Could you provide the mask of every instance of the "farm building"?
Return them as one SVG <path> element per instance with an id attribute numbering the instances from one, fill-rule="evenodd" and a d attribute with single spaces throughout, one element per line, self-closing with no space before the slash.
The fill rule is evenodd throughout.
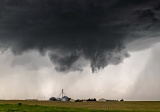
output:
<path id="1" fill-rule="evenodd" d="M 69 101 L 69 98 L 67 96 L 63 96 L 61 100 L 62 101 Z"/>
<path id="2" fill-rule="evenodd" d="M 102 98 L 98 100 L 101 102 L 106 102 L 106 99 Z"/>
<path id="3" fill-rule="evenodd" d="M 74 99 L 70 99 L 70 102 L 75 102 L 75 100 Z"/>
<path id="4" fill-rule="evenodd" d="M 59 97 L 55 98 L 57 97 L 52 97 L 48 100 L 53 101 L 70 101 L 71 98 L 67 97 L 63 91 L 63 88 L 61 93 L 60 93 Z M 61 95 L 61 99 L 60 97 Z"/>
<path id="5" fill-rule="evenodd" d="M 52 101 L 56 101 L 58 100 L 54 97 L 52 97 L 48 100 Z"/>

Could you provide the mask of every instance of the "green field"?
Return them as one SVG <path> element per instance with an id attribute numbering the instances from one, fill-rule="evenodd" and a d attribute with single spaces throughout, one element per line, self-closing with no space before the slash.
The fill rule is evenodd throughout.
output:
<path id="1" fill-rule="evenodd" d="M 160 112 L 160 102 L 134 102 L 130 101 L 120 102 L 59 102 L 41 101 L 24 101 L 16 100 L 12 101 L 6 100 L 2 100 L 4 101 L 0 101 L 0 112 L 68 112 L 66 111 L 71 112 Z"/>

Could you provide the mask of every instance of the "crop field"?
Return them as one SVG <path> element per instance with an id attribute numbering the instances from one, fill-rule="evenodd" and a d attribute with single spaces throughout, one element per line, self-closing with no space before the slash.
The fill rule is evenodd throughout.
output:
<path id="1" fill-rule="evenodd" d="M 16 100 L 12 101 L 6 100 L 1 100 L 0 103 L 0 112 L 160 112 L 160 102 L 152 101 L 141 102 L 143 101 L 136 102 L 132 101 L 116 102 L 60 102 L 42 101 L 34 101 Z"/>

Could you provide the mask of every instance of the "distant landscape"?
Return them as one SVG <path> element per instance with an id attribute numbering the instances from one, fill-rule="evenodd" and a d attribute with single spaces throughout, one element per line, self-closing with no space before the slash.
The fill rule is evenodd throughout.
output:
<path id="1" fill-rule="evenodd" d="M 0 0 L 0 112 L 160 112 L 160 0 Z"/>
<path id="2" fill-rule="evenodd" d="M 160 112 L 160 102 L 158 101 L 133 101 L 115 102 L 98 102 L 100 101 L 92 102 L 70 102 L 52 101 L 36 101 L 18 100 L 1 100 L 0 103 L 0 112 L 67 112 L 65 111 L 74 112 L 113 112 Z"/>

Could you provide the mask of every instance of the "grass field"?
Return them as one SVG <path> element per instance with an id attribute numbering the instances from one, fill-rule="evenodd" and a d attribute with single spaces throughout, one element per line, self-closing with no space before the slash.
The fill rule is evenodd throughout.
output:
<path id="1" fill-rule="evenodd" d="M 41 101 L 24 101 L 16 100 L 12 101 L 6 100 L 2 100 L 4 101 L 0 101 L 0 112 L 101 112 L 99 111 L 106 112 L 160 112 L 160 102 L 126 102 L 128 101 L 122 102 L 59 102 Z M 18 104 L 21 103 L 22 105 Z"/>

